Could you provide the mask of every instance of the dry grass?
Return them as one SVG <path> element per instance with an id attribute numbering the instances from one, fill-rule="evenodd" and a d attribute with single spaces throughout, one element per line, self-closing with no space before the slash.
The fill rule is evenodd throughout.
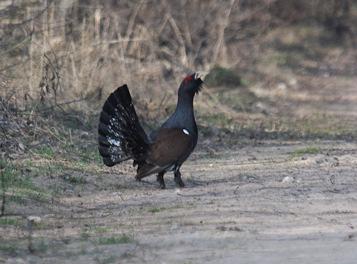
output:
<path id="1" fill-rule="evenodd" d="M 11 34 L 17 46 L 12 46 L 3 53 L 9 59 L 2 62 L 5 69 L 18 61 L 19 65 L 9 71 L 1 71 L 4 76 L 14 77 L 8 85 L 8 89 L 2 96 L 14 98 L 23 106 L 27 100 L 34 101 L 41 100 L 51 104 L 73 99 L 84 98 L 91 104 L 101 102 L 103 96 L 122 83 L 128 83 L 136 95 L 146 93 L 146 104 L 164 98 L 175 93 L 177 84 L 182 77 L 189 72 L 200 70 L 205 72 L 217 63 L 229 64 L 235 61 L 228 61 L 227 47 L 224 33 L 229 23 L 231 11 L 233 17 L 238 15 L 239 7 L 233 0 L 229 4 L 217 5 L 213 0 L 203 5 L 199 2 L 183 4 L 179 2 L 169 3 L 154 1 L 135 1 L 112 6 L 94 2 L 90 5 L 82 5 L 80 1 L 66 4 L 47 1 L 38 1 L 38 5 L 21 6 L 29 21 L 19 26 L 14 26 L 16 33 Z M 45 10 L 41 16 L 36 17 L 37 6 Z M 197 12 L 208 15 L 197 20 L 196 16 Z M 174 12 L 179 8 L 185 11 L 180 14 Z M 214 15 L 215 19 L 207 16 Z"/>
<path id="2" fill-rule="evenodd" d="M 232 0 L 221 3 L 209 0 L 188 2 L 176 1 L 124 1 L 114 4 L 94 0 L 88 1 L 65 1 L 33 0 L 28 2 L 3 4 L 0 8 L 3 12 L 0 19 L 3 24 L 0 34 L 4 37 L 0 68 L 0 95 L 4 104 L 15 108 L 16 120 L 22 119 L 33 126 L 34 135 L 44 133 L 62 143 L 73 134 L 69 129 L 77 126 L 93 129 L 96 125 L 96 115 L 107 95 L 119 85 L 127 82 L 135 100 L 135 106 L 149 127 L 166 117 L 174 108 L 177 85 L 187 72 L 200 71 L 214 76 L 196 102 L 199 122 L 205 127 L 223 128 L 232 131 L 288 131 L 294 122 L 285 122 L 297 119 L 303 123 L 317 115 L 334 110 L 320 108 L 319 103 L 347 101 L 352 104 L 356 95 L 352 93 L 336 95 L 328 86 L 351 87 L 353 80 L 347 82 L 342 74 L 354 75 L 356 53 L 350 33 L 355 30 L 352 26 L 356 20 L 356 5 L 350 2 L 348 12 L 334 0 L 301 1 L 295 5 L 292 1 L 260 0 L 253 4 L 246 1 Z M 308 78 L 308 72 L 314 72 L 317 77 L 320 71 L 342 76 L 332 81 L 321 82 L 322 78 Z M 347 27 L 346 32 L 335 32 L 337 28 L 325 26 L 327 19 L 335 19 Z M 37 119 L 50 114 L 53 124 L 46 127 L 37 125 Z M 58 136 L 57 130 L 65 130 L 64 136 Z M 20 125 L 18 134 L 26 135 Z M 214 70 L 218 68 L 222 70 L 215 77 Z M 62 114 L 65 118 L 55 121 Z M 321 92 L 315 93 L 322 84 Z M 298 103 L 308 107 L 297 107 Z M 64 126 L 57 128 L 56 122 Z M 303 7 L 307 12 L 300 12 Z"/>
<path id="3" fill-rule="evenodd" d="M 130 1 L 113 4 L 104 3 L 94 0 L 83 3 L 79 1 L 65 1 L 33 0 L 33 1 L 3 6 L 3 14 L 0 18 L 5 26 L 2 35 L 7 37 L 2 54 L 1 68 L 0 72 L 4 88 L 1 92 L 1 96 L 15 100 L 19 106 L 24 106 L 31 102 L 41 101 L 51 104 L 80 99 L 86 99 L 88 103 L 80 104 L 81 108 L 88 106 L 95 109 L 104 99 L 105 95 L 122 83 L 129 83 L 135 96 L 145 94 L 145 100 L 140 99 L 148 108 L 152 102 L 161 101 L 163 105 L 167 105 L 167 99 L 175 93 L 177 84 L 187 72 L 198 71 L 208 72 L 215 64 L 231 67 L 238 64 L 244 65 L 245 55 L 240 42 L 248 42 L 252 50 L 259 51 L 258 45 L 252 44 L 263 37 L 267 29 L 276 27 L 279 17 L 274 12 L 282 6 L 285 12 L 295 13 L 302 7 L 318 10 L 313 6 L 319 6 L 321 1 L 314 1 L 310 4 L 291 5 L 291 10 L 278 0 L 270 1 L 262 0 L 255 5 L 240 1 L 231 0 L 224 3 L 213 1 L 195 1 L 191 2 L 154 0 L 148 1 Z M 332 0 L 324 3 L 325 8 L 316 17 L 327 17 L 332 15 L 327 11 L 333 4 Z"/>

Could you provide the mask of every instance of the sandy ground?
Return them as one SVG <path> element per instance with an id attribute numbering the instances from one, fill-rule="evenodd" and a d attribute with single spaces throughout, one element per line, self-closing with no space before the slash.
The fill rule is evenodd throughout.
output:
<path id="1" fill-rule="evenodd" d="M 357 263 L 357 144 L 342 142 L 285 142 L 265 141 L 253 146 L 247 146 L 227 151 L 216 152 L 211 158 L 202 152 L 196 152 L 181 170 L 187 187 L 183 189 L 176 188 L 171 174 L 166 175 L 167 190 L 160 190 L 154 176 L 143 182 L 134 182 L 132 171 L 123 176 L 122 167 L 114 168 L 105 175 L 86 175 L 88 182 L 71 194 L 59 197 L 58 206 L 53 206 L 51 213 L 41 215 L 42 227 L 33 231 L 33 241 L 42 241 L 42 249 L 31 254 L 25 249 L 12 254 L 0 254 L 0 263 L 229 263 Z M 1 227 L 0 234 L 10 241 L 19 239 L 26 242 L 26 231 Z M 97 243 L 100 237 L 119 237 L 124 234 L 130 238 L 125 241 Z M 304 154 L 304 150 L 312 146 L 319 151 L 314 154 Z M 101 188 L 94 187 L 100 182 Z"/>

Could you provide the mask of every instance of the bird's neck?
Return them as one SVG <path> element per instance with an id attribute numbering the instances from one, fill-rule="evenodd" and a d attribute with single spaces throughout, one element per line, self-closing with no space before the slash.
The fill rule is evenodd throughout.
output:
<path id="1" fill-rule="evenodd" d="M 189 111 L 193 113 L 193 96 L 185 94 L 181 94 L 183 95 L 179 95 L 178 98 L 176 109 L 176 111 L 180 111 L 184 110 Z"/>
<path id="2" fill-rule="evenodd" d="M 196 133 L 197 133 L 197 128 L 195 120 L 193 104 L 193 96 L 185 94 L 181 95 L 179 95 L 177 104 L 176 109 L 174 113 L 175 118 L 179 124 L 181 126 L 187 129 L 191 130 L 191 132 Z"/>

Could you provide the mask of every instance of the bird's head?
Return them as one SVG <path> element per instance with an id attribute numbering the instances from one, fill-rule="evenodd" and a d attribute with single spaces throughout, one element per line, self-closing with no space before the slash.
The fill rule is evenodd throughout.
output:
<path id="1" fill-rule="evenodd" d="M 200 91 L 202 86 L 203 82 L 200 77 L 198 73 L 193 73 L 193 74 L 186 76 L 183 80 L 181 84 L 179 89 L 179 93 L 182 93 L 194 96 L 194 95 Z"/>

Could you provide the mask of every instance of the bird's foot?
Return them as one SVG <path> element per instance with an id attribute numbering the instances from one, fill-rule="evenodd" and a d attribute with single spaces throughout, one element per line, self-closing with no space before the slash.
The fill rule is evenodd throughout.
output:
<path id="1" fill-rule="evenodd" d="M 163 182 L 162 184 L 160 181 L 160 189 L 166 189 L 165 183 Z"/>
<path id="2" fill-rule="evenodd" d="M 176 185 L 180 187 L 181 188 L 185 187 L 185 185 L 181 178 L 182 177 L 176 177 L 176 175 L 174 179 L 176 184 Z"/>
<path id="3" fill-rule="evenodd" d="M 174 178 L 176 185 L 177 185 L 181 188 L 185 187 L 185 185 L 181 178 L 181 174 L 179 170 L 179 167 L 174 173 Z"/>
<path id="4" fill-rule="evenodd" d="M 141 177 L 135 176 L 135 180 L 140 182 L 142 179 Z"/>
<path id="5" fill-rule="evenodd" d="M 166 188 L 163 176 L 164 174 L 159 173 L 157 176 L 157 181 L 159 182 L 160 186 L 161 189 L 165 189 Z"/>

